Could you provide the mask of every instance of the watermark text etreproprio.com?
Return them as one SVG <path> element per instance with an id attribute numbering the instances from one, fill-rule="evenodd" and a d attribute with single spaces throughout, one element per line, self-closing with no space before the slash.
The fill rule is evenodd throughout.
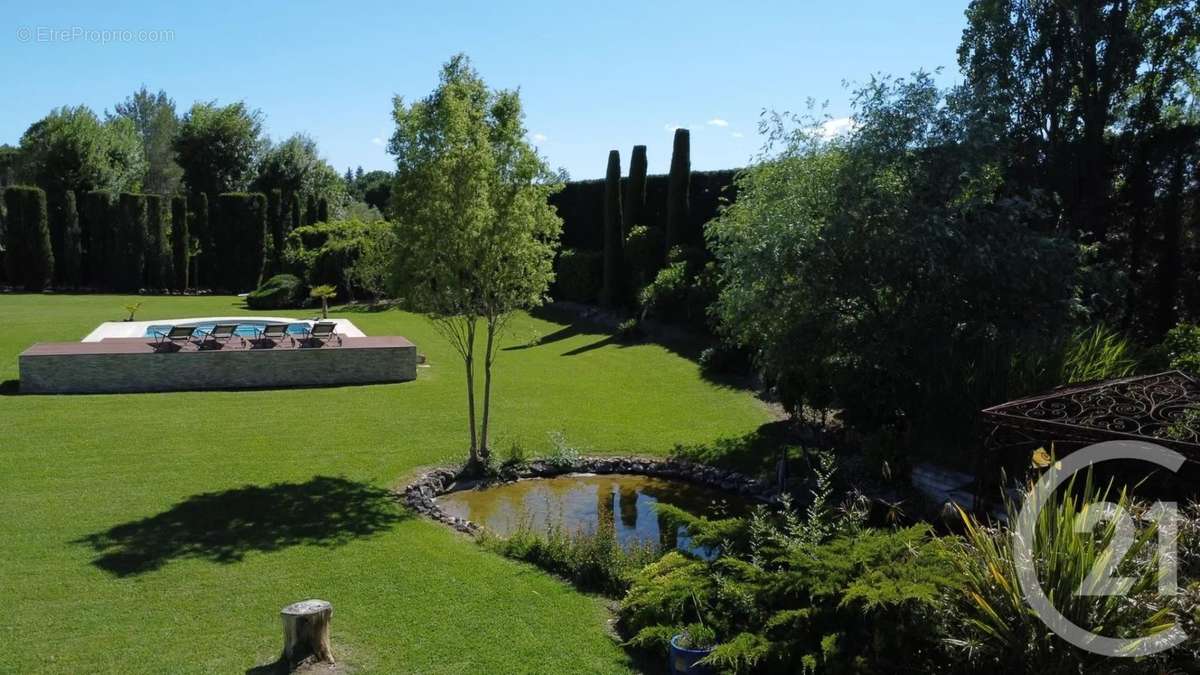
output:
<path id="1" fill-rule="evenodd" d="M 49 26 L 23 26 L 16 29 L 16 37 L 19 42 L 28 43 L 62 44 L 71 43 L 119 44 L 128 43 L 160 43 L 173 42 L 175 38 L 175 29 L 153 29 L 91 28 L 80 26 L 57 27 Z"/>

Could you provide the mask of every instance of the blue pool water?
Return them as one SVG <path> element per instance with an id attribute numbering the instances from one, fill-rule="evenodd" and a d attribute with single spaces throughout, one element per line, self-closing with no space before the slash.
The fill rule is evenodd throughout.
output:
<path id="1" fill-rule="evenodd" d="M 264 321 L 244 321 L 239 323 L 235 333 L 240 336 L 248 338 L 255 337 L 258 331 L 269 323 Z M 155 337 L 159 333 L 166 333 L 173 327 L 169 324 L 149 325 L 144 337 Z M 299 335 L 304 333 L 306 324 L 293 323 L 288 325 L 288 333 Z M 198 334 L 212 330 L 215 324 L 213 323 L 196 324 L 193 334 Z"/>

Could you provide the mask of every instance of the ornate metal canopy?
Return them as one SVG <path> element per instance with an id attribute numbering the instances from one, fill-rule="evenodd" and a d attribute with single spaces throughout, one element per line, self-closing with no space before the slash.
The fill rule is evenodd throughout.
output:
<path id="1" fill-rule="evenodd" d="M 985 420 L 995 425 L 993 436 L 1004 434 L 1015 440 L 1022 437 L 1031 440 L 1089 443 L 1120 439 L 1143 440 L 1175 449 L 1193 461 L 1200 461 L 1200 383 L 1185 373 L 1176 370 L 1155 374 L 1066 386 L 1044 394 L 1005 403 L 982 410 Z M 993 446 L 1007 444 L 990 438 Z"/>

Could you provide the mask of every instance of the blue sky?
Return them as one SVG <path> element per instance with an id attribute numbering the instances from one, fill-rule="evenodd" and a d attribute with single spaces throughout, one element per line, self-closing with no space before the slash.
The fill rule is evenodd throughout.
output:
<path id="1" fill-rule="evenodd" d="M 693 169 L 742 167 L 758 148 L 757 122 L 762 109 L 802 110 L 808 98 L 829 102 L 828 114 L 840 118 L 849 112 L 849 94 L 842 81 L 860 82 L 877 72 L 904 74 L 918 68 L 944 67 L 942 83 L 956 79 L 955 52 L 964 24 L 965 0 L 820 2 L 644 2 L 498 3 L 438 2 L 132 3 L 0 1 L 0 143 L 16 143 L 29 124 L 59 105 L 82 103 L 102 112 L 141 86 L 166 90 L 183 110 L 196 100 L 244 101 L 266 113 L 266 131 L 277 140 L 301 130 L 316 138 L 323 156 L 338 168 L 388 169 L 394 166 L 383 145 L 390 132 L 391 96 L 422 97 L 435 86 L 439 66 L 454 52 L 466 52 L 492 87 L 521 87 L 531 137 L 554 166 L 566 168 L 574 179 L 602 177 L 609 149 L 620 149 L 624 163 L 633 144 L 646 144 L 652 174 L 668 170 L 672 126 L 691 128 Z M 131 31 L 131 41 L 104 41 L 103 30 Z M 139 41 L 137 31 L 165 31 Z M 57 40 L 50 30 L 67 31 Z"/>

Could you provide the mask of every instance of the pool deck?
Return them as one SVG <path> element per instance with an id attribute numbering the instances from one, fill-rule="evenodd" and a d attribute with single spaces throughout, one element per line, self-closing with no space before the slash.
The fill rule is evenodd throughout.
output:
<path id="1" fill-rule="evenodd" d="M 336 324 L 335 332 L 343 336 L 356 337 L 364 337 L 364 333 L 349 320 L 332 318 L 324 319 L 317 317 L 312 319 L 254 316 L 224 316 L 216 317 L 161 319 L 147 321 L 120 321 L 104 322 L 83 338 L 83 342 L 94 342 L 114 338 L 141 338 L 147 335 L 148 329 L 153 326 L 174 325 L 193 325 L 224 324 L 234 323 L 239 324 L 260 324 L 265 323 L 302 324 L 309 325 L 318 321 L 328 321 Z"/>
<path id="2" fill-rule="evenodd" d="M 235 337 L 219 346 L 201 348 L 194 344 L 178 345 L 159 349 L 152 339 L 141 337 L 107 338 L 91 342 L 37 343 L 19 355 L 21 393 L 119 393 L 254 388 L 281 388 L 402 382 L 416 379 L 416 346 L 401 336 L 342 336 L 340 345 L 336 339 L 305 346 L 287 339 L 267 345 Z"/>

